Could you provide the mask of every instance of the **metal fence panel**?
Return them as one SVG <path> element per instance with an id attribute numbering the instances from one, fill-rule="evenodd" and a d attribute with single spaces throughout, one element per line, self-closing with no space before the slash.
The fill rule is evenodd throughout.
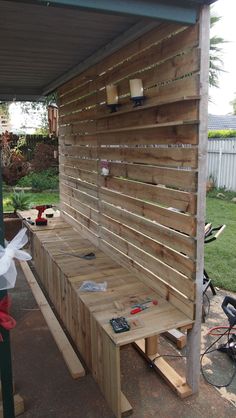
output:
<path id="1" fill-rule="evenodd" d="M 236 191 L 236 138 L 230 138 L 224 139 L 218 138 L 208 139 L 208 178 L 211 177 L 214 181 L 216 187 L 224 188 L 229 190 Z"/>

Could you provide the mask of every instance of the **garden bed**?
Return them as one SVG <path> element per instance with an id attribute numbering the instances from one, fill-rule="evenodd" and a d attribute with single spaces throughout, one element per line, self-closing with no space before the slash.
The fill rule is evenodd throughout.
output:
<path id="1" fill-rule="evenodd" d="M 12 240 L 22 227 L 22 222 L 21 220 L 16 213 L 11 212 L 3 214 L 4 222 L 5 239 L 8 241 Z"/>

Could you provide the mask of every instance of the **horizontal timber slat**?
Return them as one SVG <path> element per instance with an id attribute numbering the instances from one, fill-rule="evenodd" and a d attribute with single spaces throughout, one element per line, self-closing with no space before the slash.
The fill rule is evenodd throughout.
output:
<path id="1" fill-rule="evenodd" d="M 128 242 L 133 244 L 154 257 L 156 257 L 162 261 L 166 264 L 176 269 L 188 277 L 193 278 L 195 271 L 195 265 L 193 261 L 189 258 L 178 252 L 150 238 L 146 235 L 140 232 L 140 230 L 136 230 L 120 223 L 109 217 L 103 216 L 103 227 L 115 234 L 121 237 Z"/>
<path id="2" fill-rule="evenodd" d="M 160 185 L 159 186 L 155 185 L 138 182 L 133 181 L 119 178 L 106 178 L 104 181 L 104 188 L 118 192 L 122 193 L 122 194 L 140 199 L 158 203 L 165 206 L 172 207 L 184 212 L 195 213 L 196 203 L 196 198 L 193 194 L 177 190 L 167 188 Z"/>
<path id="3" fill-rule="evenodd" d="M 60 165 L 64 165 L 63 164 L 68 166 L 77 167 L 82 170 L 92 171 L 96 172 L 97 170 L 98 162 L 95 160 L 83 159 L 74 158 L 74 156 L 66 156 L 60 155 Z"/>
<path id="4" fill-rule="evenodd" d="M 61 209 L 67 213 L 71 216 L 77 221 L 88 229 L 92 231 L 94 234 L 98 234 L 98 224 L 93 220 L 89 217 L 82 213 L 74 207 L 70 206 L 69 204 L 62 201 L 60 205 L 61 205 Z M 89 214 L 91 217 L 91 212 L 89 211 L 90 212 Z"/>
<path id="5" fill-rule="evenodd" d="M 151 272 L 149 262 L 151 261 L 145 259 L 144 262 L 140 263 L 140 256 L 143 256 L 142 251 L 138 251 L 134 246 L 134 251 L 130 250 L 132 257 L 132 259 L 130 255 L 123 252 L 118 248 L 113 246 L 114 243 L 110 235 L 108 240 L 104 239 L 100 241 L 100 247 L 103 251 L 107 253 L 115 260 L 120 264 L 127 268 L 131 271 L 135 272 L 141 278 L 142 276 L 144 283 L 146 278 L 150 274 L 152 278 L 150 282 L 152 287 L 158 289 L 161 284 L 165 286 L 172 287 L 186 297 L 186 293 L 188 295 L 186 300 L 194 300 L 195 292 L 195 283 L 189 279 L 185 278 L 182 283 L 178 285 L 178 281 L 175 277 L 171 276 L 171 283 L 166 283 L 159 275 L 158 276 Z M 177 283 L 178 287 L 175 286 Z M 131 247 L 131 244 L 128 245 Z M 158 270 L 156 273 L 158 274 Z"/>
<path id="6" fill-rule="evenodd" d="M 182 148 L 178 147 L 168 148 L 152 148 L 148 147 L 142 148 L 118 148 L 108 147 L 106 148 L 99 148 L 99 154 L 101 159 L 114 160 L 129 162 L 150 164 L 157 165 L 175 167 L 188 167 L 197 168 L 197 149 L 193 148 Z M 77 149 L 75 151 L 76 155 L 81 155 L 84 151 Z"/>
<path id="7" fill-rule="evenodd" d="M 86 205 L 90 206 L 93 209 L 97 210 L 98 208 L 98 201 L 97 197 L 92 196 L 88 193 L 74 188 L 67 185 L 63 183 L 61 183 L 60 186 L 61 193 L 63 193 L 80 201 Z"/>
<path id="8" fill-rule="evenodd" d="M 63 95 L 68 97 L 70 101 L 70 95 L 74 93 L 75 90 L 79 89 L 84 86 L 92 79 L 93 79 L 103 72 L 105 68 L 109 70 L 118 65 L 122 65 L 123 61 L 134 55 L 139 54 L 143 50 L 147 48 L 156 43 L 157 43 L 183 28 L 183 26 L 176 24 L 166 24 L 166 23 L 159 26 L 131 43 L 124 48 L 112 54 L 106 58 L 100 63 L 89 69 L 84 72 L 77 77 L 66 83 L 59 88 L 59 95 L 62 100 Z M 86 89 L 84 93 L 87 91 L 87 86 Z M 72 93 L 71 90 L 74 90 Z"/>
<path id="9" fill-rule="evenodd" d="M 133 108 L 133 112 L 122 113 L 121 111 L 112 113 L 97 120 L 97 130 L 100 131 L 107 130 L 107 134 L 110 134 L 109 130 L 120 128 L 122 124 L 122 128 L 131 127 L 137 127 L 139 126 L 144 128 L 147 125 L 153 125 L 153 126 L 164 123 L 168 123 L 187 121 L 197 120 L 198 116 L 196 105 L 196 100 L 190 100 L 174 103 L 144 108 L 140 107 Z M 172 128 L 172 134 L 174 134 L 174 130 Z"/>
<path id="10" fill-rule="evenodd" d="M 90 88 L 94 90 L 90 94 L 97 89 L 101 88 L 105 85 L 137 72 L 137 68 L 141 69 L 150 67 L 153 63 L 157 63 L 165 60 L 191 48 L 198 45 L 198 26 L 194 26 L 186 29 L 175 36 L 175 44 L 171 38 L 165 39 L 161 42 L 146 49 L 139 54 L 130 58 L 126 61 L 123 59 L 120 66 L 115 67 L 97 79 L 94 84 L 90 83 Z M 70 96 L 70 100 L 75 100 L 75 106 L 78 106 L 78 102 L 76 102 L 76 96 L 83 97 L 83 93 L 79 91 L 76 95 Z M 61 97 L 61 104 L 65 103 Z M 71 107 L 67 106 L 67 109 L 71 110 Z M 105 68 L 100 71 L 104 71 Z"/>
<path id="11" fill-rule="evenodd" d="M 132 213 L 117 207 L 102 202 L 101 206 L 102 214 L 112 218 L 120 223 L 137 230 L 155 240 L 158 239 L 158 242 L 162 243 L 173 249 L 177 251 L 182 252 L 195 260 L 195 241 L 192 237 L 182 234 L 177 231 L 168 228 L 155 222 L 150 221 L 141 216 L 136 215 Z"/>
<path id="12" fill-rule="evenodd" d="M 114 162 L 109 162 L 109 172 L 111 176 L 118 177 L 123 177 L 132 180 L 154 184 L 163 184 L 170 187 L 181 189 L 187 191 L 196 191 L 196 185 L 197 175 L 196 171 L 191 170 L 183 170 L 172 168 L 159 167 L 151 165 L 137 164 Z"/>
<path id="13" fill-rule="evenodd" d="M 196 221 L 195 217 L 179 212 L 173 211 L 169 212 L 171 209 L 161 207 L 148 202 L 123 195 L 107 189 L 102 189 L 100 193 L 100 199 L 111 205 L 117 206 L 142 217 L 151 220 L 168 227 L 184 233 L 190 235 L 195 236 L 196 228 Z"/>
<path id="14" fill-rule="evenodd" d="M 96 184 L 97 182 L 97 175 L 96 173 L 82 170 L 81 169 L 77 167 L 73 167 L 65 165 L 61 165 L 60 168 L 61 173 L 77 179 L 77 178 L 82 180 L 83 181 L 87 181 L 87 182 Z"/>

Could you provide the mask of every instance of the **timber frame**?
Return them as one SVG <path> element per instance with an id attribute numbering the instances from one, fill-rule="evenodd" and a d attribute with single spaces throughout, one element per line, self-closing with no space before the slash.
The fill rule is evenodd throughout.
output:
<path id="1" fill-rule="evenodd" d="M 47 228 L 27 225 L 31 234 L 32 252 L 37 273 L 53 304 L 116 417 L 131 411 L 131 406 L 121 391 L 120 372 L 120 347 L 132 343 L 148 362 L 154 361 L 154 367 L 182 398 L 198 391 L 200 367 L 200 345 L 205 207 L 205 181 L 206 175 L 209 33 L 209 1 L 193 0 L 190 8 L 186 10 L 187 1 L 170 0 L 180 13 L 174 17 L 174 10 L 159 2 L 152 20 L 142 29 L 140 21 L 135 23 L 136 32 L 127 32 L 127 39 L 120 34 L 120 43 L 112 40 L 108 46 L 82 61 L 70 71 L 56 78 L 36 91 L 46 94 L 56 87 L 59 103 L 60 205 L 60 217 L 49 220 Z M 158 336 L 172 328 L 188 327 L 186 370 L 183 378 L 163 359 L 158 356 Z M 145 101 L 142 106 L 134 107 L 130 99 L 129 79 L 141 78 L 144 86 Z M 134 326 L 130 312 L 131 306 L 147 298 L 158 299 L 158 306 L 152 306 L 138 314 L 139 326 Z M 106 104 L 106 88 L 107 84 L 115 84 L 118 89 L 120 108 L 111 114 Z M 131 331 L 120 334 L 114 333 L 108 321 L 115 316 L 125 316 L 131 324 Z M 99 7 L 108 13 L 111 6 L 114 13 L 129 15 L 131 2 L 108 2 L 103 0 Z M 84 280 L 107 281 L 107 292 L 96 293 L 82 292 L 80 286 Z M 50 1 L 52 7 L 59 3 L 61 7 L 75 7 L 94 10 L 99 2 L 69 1 Z M 95 252 L 96 260 L 86 261 L 73 255 Z M 152 11 L 153 1 L 147 1 L 145 14 L 139 9 L 135 15 L 139 13 L 146 18 Z M 107 176 L 101 175 L 104 162 L 110 171 Z M 185 12 L 181 20 L 181 5 L 185 4 Z M 32 0 L 32 4 L 45 3 Z M 11 94 L 6 88 L 5 95 Z"/>

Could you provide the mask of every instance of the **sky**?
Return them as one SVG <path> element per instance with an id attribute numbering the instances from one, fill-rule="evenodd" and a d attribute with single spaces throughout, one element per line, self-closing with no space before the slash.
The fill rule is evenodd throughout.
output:
<path id="1" fill-rule="evenodd" d="M 211 33 L 211 35 L 216 35 L 222 37 L 227 43 L 223 44 L 222 57 L 225 72 L 220 73 L 219 78 L 219 88 L 211 88 L 209 92 L 211 98 L 211 102 L 209 102 L 209 113 L 224 115 L 230 113 L 232 113 L 233 109 L 230 103 L 236 96 L 236 75 L 236 20 L 235 22 L 236 14 L 236 0 L 219 0 L 212 6 L 212 12 L 218 16 L 222 16 L 220 22 L 216 24 L 214 29 Z M 30 131 L 28 128 L 28 133 L 33 132 L 36 127 L 40 126 L 41 122 L 40 115 L 28 115 L 24 116 L 21 112 L 18 103 L 13 103 L 10 107 L 11 120 L 12 130 L 16 131 L 25 126 L 32 128 Z"/>
<path id="2" fill-rule="evenodd" d="M 215 26 L 214 32 L 212 32 L 212 35 L 216 35 L 221 37 L 228 42 L 223 45 L 222 57 L 225 72 L 220 74 L 219 79 L 219 88 L 211 88 L 209 92 L 212 101 L 209 105 L 209 113 L 214 114 L 220 114 L 222 115 L 232 113 L 233 109 L 229 102 L 236 97 L 236 79 L 236 23 L 235 19 L 236 15 L 236 0 L 219 0 L 212 6 L 212 12 L 218 16 L 223 17 Z"/>

